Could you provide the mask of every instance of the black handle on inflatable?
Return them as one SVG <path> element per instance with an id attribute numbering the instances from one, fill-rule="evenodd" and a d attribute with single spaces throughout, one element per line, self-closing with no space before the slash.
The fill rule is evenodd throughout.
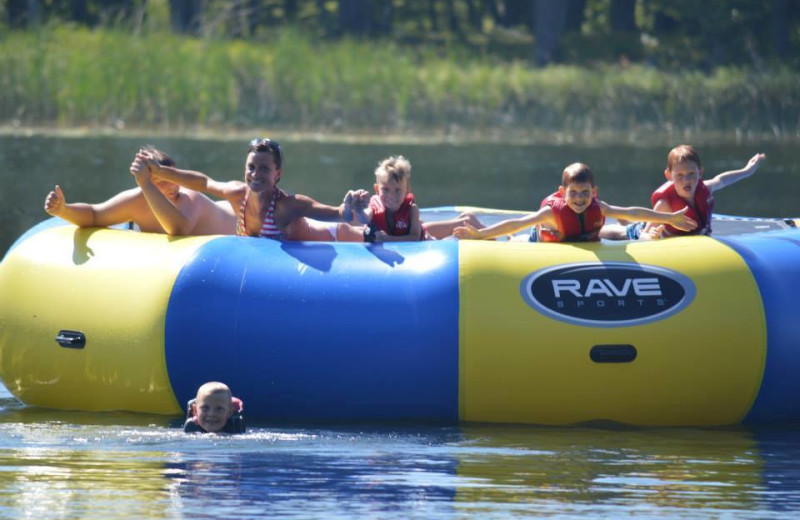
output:
<path id="1" fill-rule="evenodd" d="M 79 349 L 84 347 L 86 342 L 85 336 L 81 331 L 61 330 L 56 337 L 55 340 L 60 346 L 67 348 L 74 348 Z"/>
<path id="2" fill-rule="evenodd" d="M 637 355 L 637 349 L 632 345 L 626 345 L 596 345 L 591 348 L 590 353 L 590 358 L 597 363 L 628 363 L 634 361 Z"/>

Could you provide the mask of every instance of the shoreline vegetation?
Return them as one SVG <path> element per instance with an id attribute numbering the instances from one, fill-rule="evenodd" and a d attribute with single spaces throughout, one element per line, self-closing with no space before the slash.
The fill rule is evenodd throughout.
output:
<path id="1" fill-rule="evenodd" d="M 75 126 L 18 126 L 0 124 L 0 136 L 16 138 L 41 137 L 55 137 L 63 139 L 95 137 L 109 137 L 132 138 L 146 141 L 150 139 L 181 139 L 242 142 L 251 140 L 254 136 L 269 135 L 281 142 L 313 142 L 339 144 L 397 144 L 422 146 L 465 145 L 486 143 L 522 146 L 531 144 L 550 145 L 576 145 L 587 146 L 607 144 L 641 146 L 655 145 L 666 142 L 690 141 L 697 145 L 711 145 L 729 143 L 783 143 L 787 144 L 800 142 L 800 134 L 777 136 L 771 133 L 709 131 L 700 133 L 690 131 L 650 132 L 644 135 L 635 130 L 626 131 L 606 130 L 599 132 L 577 134 L 555 131 L 492 129 L 453 129 L 449 132 L 435 129 L 421 129 L 409 130 L 404 133 L 380 130 L 380 133 L 344 129 L 340 131 L 305 131 L 294 128 L 265 125 L 261 127 L 231 129 L 227 127 L 190 127 L 175 129 L 145 127 Z"/>
<path id="2" fill-rule="evenodd" d="M 47 25 L 35 31 L 0 31 L 0 133 L 25 135 L 30 133 L 147 135 L 240 136 L 269 133 L 299 139 L 353 142 L 524 142 L 532 140 L 556 143 L 618 141 L 635 143 L 659 138 L 701 141 L 800 140 L 800 73 L 787 66 L 772 66 L 765 70 L 739 66 L 718 67 L 710 71 L 684 70 L 664 71 L 639 64 L 623 63 L 585 66 L 555 65 L 538 68 L 520 59 L 500 59 L 455 47 L 404 47 L 388 41 L 319 40 L 292 28 L 280 29 L 268 43 L 181 36 L 162 30 L 129 32 L 119 29 L 89 29 L 66 25 Z"/>

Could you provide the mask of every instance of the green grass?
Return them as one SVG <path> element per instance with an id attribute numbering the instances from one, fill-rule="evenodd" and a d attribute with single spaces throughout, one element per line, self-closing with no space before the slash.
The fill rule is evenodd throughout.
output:
<path id="1" fill-rule="evenodd" d="M 723 68 L 710 72 L 664 72 L 642 66 L 550 67 L 538 70 L 525 61 L 499 61 L 458 50 L 404 47 L 394 43 L 370 41 L 316 41 L 288 28 L 268 43 L 185 38 L 161 30 L 133 35 L 120 30 L 91 30 L 51 25 L 37 32 L 0 32 L 0 124 L 21 126 L 96 127 L 133 127 L 169 130 L 203 127 L 216 129 L 289 128 L 304 131 L 341 131 L 401 133 L 432 132 L 456 128 L 471 132 L 562 132 L 585 135 L 597 132 L 745 132 L 795 138 L 800 131 L 800 72 L 781 68 L 759 73 L 752 69 Z"/>

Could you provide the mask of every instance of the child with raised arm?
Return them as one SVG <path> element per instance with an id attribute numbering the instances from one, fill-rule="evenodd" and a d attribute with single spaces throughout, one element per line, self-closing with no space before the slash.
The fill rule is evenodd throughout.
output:
<path id="1" fill-rule="evenodd" d="M 67 203 L 61 187 L 57 185 L 47 196 L 44 205 L 45 212 L 81 227 L 104 227 L 129 222 L 135 223 L 141 231 L 177 235 L 231 234 L 234 229 L 234 214 L 225 205 L 216 203 L 201 193 L 181 187 L 174 183 L 159 179 L 154 179 L 145 173 L 134 170 L 135 160 L 130 172 L 135 176 L 138 187 L 123 191 L 104 202 L 95 204 L 79 203 Z M 147 153 L 157 162 L 166 166 L 174 166 L 175 162 L 168 154 L 152 147 L 140 149 Z"/>
<path id="2" fill-rule="evenodd" d="M 241 400 L 233 396 L 229 387 L 222 382 L 209 382 L 200 386 L 194 399 L 189 402 L 187 408 L 187 418 L 184 424 L 184 432 L 189 433 L 245 433 L 246 429 L 243 416 L 243 404 Z"/>
<path id="3" fill-rule="evenodd" d="M 558 191 L 544 199 L 539 210 L 531 214 L 519 218 L 506 220 L 482 229 L 476 229 L 469 225 L 456 228 L 454 234 L 457 238 L 468 239 L 486 239 L 511 234 L 523 229 L 537 226 L 531 230 L 531 241 L 558 242 L 575 242 L 598 241 L 600 232 L 605 222 L 606 217 L 641 220 L 656 223 L 667 223 L 684 230 L 692 230 L 697 224 L 684 214 L 687 210 L 665 213 L 639 207 L 620 207 L 610 205 L 597 199 L 597 189 L 592 171 L 586 164 L 574 163 L 565 168 L 562 174 L 562 181 Z"/>
<path id="4" fill-rule="evenodd" d="M 249 143 L 245 162 L 244 181 L 218 181 L 200 172 L 179 169 L 173 166 L 163 165 L 148 153 L 140 153 L 136 158 L 147 165 L 152 175 L 197 191 L 207 193 L 227 201 L 237 216 L 236 235 L 262 237 L 279 240 L 322 240 L 363 241 L 363 233 L 360 228 L 339 223 L 342 219 L 345 206 L 350 203 L 351 191 L 345 198 L 346 203 L 336 206 L 322 204 L 307 196 L 291 194 L 278 188 L 277 184 L 280 180 L 283 172 L 283 155 L 279 143 L 266 138 L 256 138 Z"/>
<path id="5" fill-rule="evenodd" d="M 674 211 L 686 209 L 686 215 L 698 222 L 697 228 L 687 231 L 667 225 L 664 230 L 664 237 L 692 234 L 700 234 L 707 235 L 711 233 L 711 223 L 715 201 L 713 193 L 753 174 L 766 156 L 762 153 L 754 155 L 743 168 L 721 173 L 708 180 L 703 180 L 703 169 L 698 153 L 692 146 L 683 144 L 673 148 L 668 155 L 667 166 L 664 172 L 667 181 L 652 194 L 651 202 L 655 211 Z"/>
<path id="6" fill-rule="evenodd" d="M 354 191 L 352 209 L 359 222 L 367 226 L 364 233 L 364 241 L 369 242 L 412 241 L 444 238 L 451 235 L 456 227 L 469 223 L 475 227 L 483 227 L 478 219 L 471 213 L 463 213 L 454 219 L 424 223 L 420 219 L 420 212 L 410 188 L 411 164 L 404 156 L 400 155 L 389 157 L 381 161 L 375 171 L 374 195 L 369 199 L 367 207 L 366 198 L 370 196 L 363 190 Z"/>

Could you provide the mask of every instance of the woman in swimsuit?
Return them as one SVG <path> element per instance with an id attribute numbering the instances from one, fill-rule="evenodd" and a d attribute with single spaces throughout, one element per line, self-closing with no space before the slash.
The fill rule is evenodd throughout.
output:
<path id="1" fill-rule="evenodd" d="M 288 193 L 277 186 L 282 174 L 283 157 L 280 144 L 267 138 L 256 138 L 249 143 L 245 166 L 244 181 L 218 181 L 200 172 L 161 165 L 146 150 L 137 154 L 136 161 L 140 161 L 147 165 L 153 175 L 197 191 L 203 192 L 228 201 L 237 216 L 236 235 L 262 237 L 281 240 L 320 240 L 363 241 L 363 232 L 361 228 L 342 223 L 344 213 L 353 192 L 348 192 L 343 203 L 338 206 L 331 206 L 320 203 L 308 196 Z"/>

